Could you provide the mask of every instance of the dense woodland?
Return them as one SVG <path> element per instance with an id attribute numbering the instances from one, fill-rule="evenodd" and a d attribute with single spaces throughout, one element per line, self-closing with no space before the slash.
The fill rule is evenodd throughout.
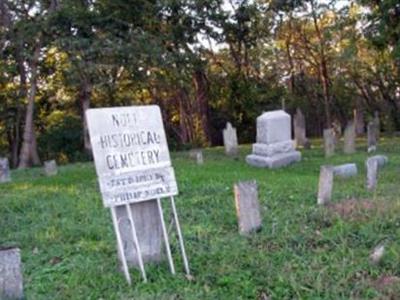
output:
<path id="1" fill-rule="evenodd" d="M 240 142 L 252 142 L 255 134 L 255 119 L 262 111 L 283 108 L 292 113 L 299 106 L 306 116 L 308 135 L 318 136 L 335 122 L 344 126 L 356 110 L 366 123 L 377 110 L 381 117 L 381 128 L 389 133 L 400 129 L 400 5 L 398 0 L 321 1 L 311 0 L 256 0 L 252 1 L 218 0 L 0 0 L 0 156 L 8 156 L 13 167 L 23 168 L 38 164 L 44 159 L 55 158 L 62 163 L 89 158 L 91 152 L 84 115 L 85 110 L 91 107 L 154 104 L 161 106 L 170 146 L 175 149 L 221 144 L 221 131 L 228 120 L 238 128 Z"/>

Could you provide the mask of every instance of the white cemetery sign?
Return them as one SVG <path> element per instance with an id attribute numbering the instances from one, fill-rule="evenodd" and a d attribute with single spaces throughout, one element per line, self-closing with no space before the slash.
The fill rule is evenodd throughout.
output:
<path id="1" fill-rule="evenodd" d="M 86 113 L 95 165 L 103 201 L 105 207 L 110 207 L 122 260 L 125 276 L 130 284 L 130 277 L 121 239 L 115 207 L 125 205 L 127 210 L 132 230 L 133 237 L 138 251 L 138 259 L 144 280 L 146 281 L 145 273 L 133 218 L 128 204 L 157 199 L 158 208 L 163 229 L 163 234 L 170 266 L 171 272 L 175 273 L 169 245 L 168 236 L 165 226 L 160 199 L 166 197 L 170 197 L 186 272 L 189 274 L 189 270 L 173 196 L 178 195 L 178 190 L 174 172 L 171 162 L 165 133 L 159 106 L 154 105 L 144 106 L 118 107 L 108 108 L 89 109 Z"/>

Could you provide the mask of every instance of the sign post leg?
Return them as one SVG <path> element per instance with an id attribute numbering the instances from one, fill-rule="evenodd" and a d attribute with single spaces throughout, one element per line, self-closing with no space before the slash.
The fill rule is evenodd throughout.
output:
<path id="1" fill-rule="evenodd" d="M 168 235 L 166 228 L 165 222 L 162 208 L 160 198 L 157 198 L 157 201 L 159 213 L 163 231 L 164 240 L 165 242 L 168 259 L 169 260 L 170 270 L 173 275 L 175 275 L 175 270 L 173 261 L 171 253 Z"/>
<path id="2" fill-rule="evenodd" d="M 115 207 L 111 207 L 111 213 L 115 231 L 117 239 L 117 242 L 121 257 L 123 267 L 123 271 L 127 281 L 130 286 L 131 284 L 131 278 L 129 272 L 125 255 L 123 247 L 122 239 L 120 233 L 119 228 L 118 221 L 116 216 Z"/>
<path id="3" fill-rule="evenodd" d="M 128 215 L 131 224 L 131 228 L 133 239 L 135 244 L 136 250 L 138 257 L 139 266 L 141 271 L 144 282 L 147 282 L 147 279 L 145 271 L 143 262 L 141 249 L 139 243 L 137 236 L 136 230 L 133 218 L 129 203 L 125 205 Z"/>
<path id="4" fill-rule="evenodd" d="M 190 275 L 190 271 L 185 249 L 184 244 L 183 237 L 181 231 L 180 225 L 177 212 L 176 210 L 175 201 L 173 196 L 170 197 L 170 198 L 176 227 L 178 235 L 180 246 L 184 264 L 185 270 L 187 275 Z"/>

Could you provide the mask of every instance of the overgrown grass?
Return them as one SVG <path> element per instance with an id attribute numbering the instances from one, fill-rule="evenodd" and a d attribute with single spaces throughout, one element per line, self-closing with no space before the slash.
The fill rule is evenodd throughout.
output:
<path id="1" fill-rule="evenodd" d="M 118 268 L 115 238 L 109 211 L 102 206 L 94 169 L 92 163 L 61 166 L 59 175 L 49 178 L 43 176 L 40 169 L 12 172 L 13 182 L 0 185 L 0 245 L 15 245 L 21 247 L 24 270 L 24 282 L 27 299 L 268 299 L 386 299 L 400 295 L 399 283 L 386 286 L 378 283 L 388 276 L 400 277 L 400 187 L 400 139 L 385 138 L 381 142 L 379 152 L 388 155 L 390 161 L 380 174 L 377 192 L 370 194 L 365 189 L 365 141 L 359 141 L 359 153 L 352 155 L 338 154 L 330 159 L 325 159 L 317 140 L 315 149 L 303 151 L 303 159 L 300 163 L 278 170 L 259 169 L 248 166 L 244 161 L 245 155 L 250 152 L 250 146 L 242 146 L 239 160 L 226 157 L 222 148 L 205 149 L 205 165 L 199 166 L 184 153 L 172 153 L 173 161 L 180 190 L 177 205 L 194 280 L 189 281 L 185 278 L 177 244 L 172 245 L 178 272 L 176 276 L 170 275 L 167 263 L 146 266 L 150 283 L 142 283 L 138 270 L 131 270 L 134 282 L 133 286 L 128 286 Z M 316 205 L 316 197 L 320 165 L 345 163 L 356 162 L 359 168 L 359 176 L 345 180 L 335 180 L 333 202 L 341 202 L 351 198 L 372 200 L 379 209 L 362 212 L 362 216 L 340 216 Z M 232 188 L 234 181 L 256 179 L 259 185 L 259 198 L 262 210 L 263 229 L 245 238 L 238 235 Z M 378 243 L 386 244 L 386 250 L 380 264 L 370 264 L 369 254 Z"/>

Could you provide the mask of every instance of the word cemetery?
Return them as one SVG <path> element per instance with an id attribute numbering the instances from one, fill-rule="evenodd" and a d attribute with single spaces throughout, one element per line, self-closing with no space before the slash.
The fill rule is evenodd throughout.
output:
<path id="1" fill-rule="evenodd" d="M 103 201 L 105 207 L 110 207 L 118 244 L 120 258 L 127 281 L 131 283 L 127 259 L 130 255 L 125 246 L 126 228 L 121 228 L 121 221 L 128 216 L 131 235 L 136 251 L 137 259 L 144 281 L 147 281 L 143 257 L 147 257 L 148 245 L 144 243 L 141 251 L 141 241 L 147 242 L 148 239 L 142 237 L 140 230 L 151 227 L 150 223 L 146 225 L 142 222 L 151 222 L 151 220 L 134 220 L 134 214 L 132 210 L 136 211 L 145 209 L 149 214 L 149 206 L 144 206 L 139 202 L 148 201 L 152 202 L 157 201 L 157 206 L 151 206 L 150 213 L 152 217 L 159 217 L 160 221 L 171 272 L 175 273 L 169 242 L 160 199 L 166 197 L 170 198 L 173 213 L 186 273 L 190 273 L 174 199 L 178 192 L 174 171 L 171 165 L 168 147 L 160 110 L 158 106 L 141 106 L 89 109 L 86 114 L 97 174 Z M 151 238 L 157 238 L 157 234 L 150 232 Z M 121 213 L 121 209 L 126 210 L 125 214 Z"/>

